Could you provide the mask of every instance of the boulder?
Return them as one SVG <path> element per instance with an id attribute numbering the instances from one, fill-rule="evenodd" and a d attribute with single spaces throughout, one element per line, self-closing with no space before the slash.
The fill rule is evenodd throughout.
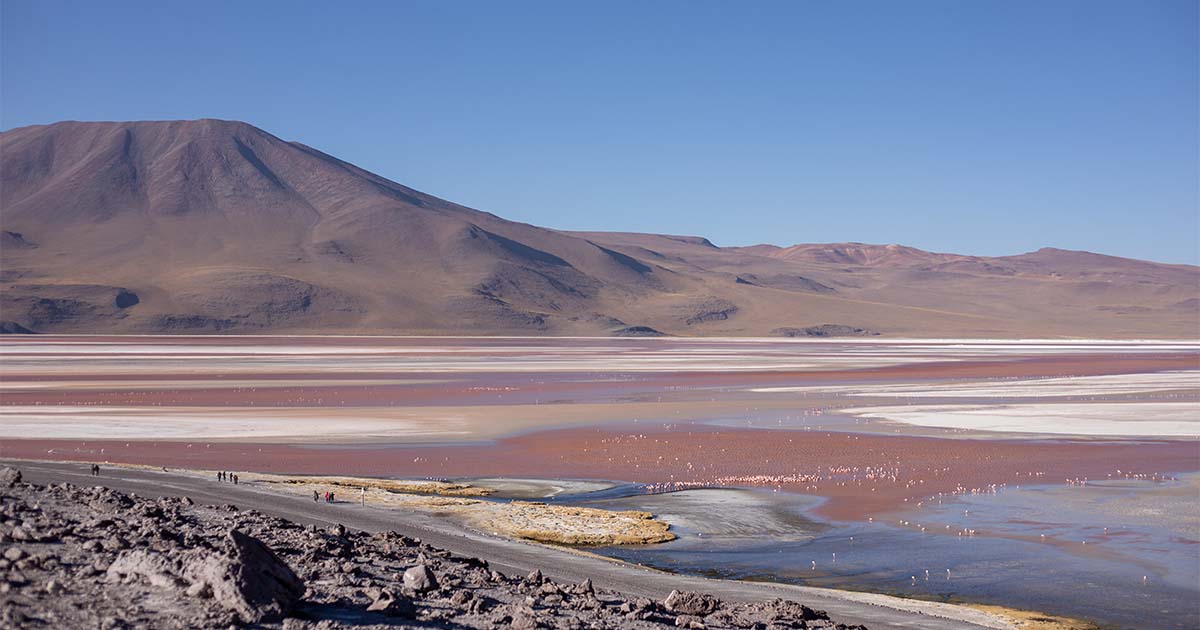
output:
<path id="1" fill-rule="evenodd" d="M 403 582 L 404 586 L 416 592 L 424 592 L 438 588 L 438 583 L 436 577 L 426 564 L 420 564 L 406 570 L 403 575 Z"/>
<path id="2" fill-rule="evenodd" d="M 774 613 L 776 619 L 783 620 L 783 619 L 804 621 L 825 620 L 829 619 L 828 614 L 822 610 L 815 610 L 792 600 L 776 599 L 765 605 Z"/>
<path id="3" fill-rule="evenodd" d="M 22 473 L 18 470 L 10 467 L 6 467 L 0 470 L 0 487 L 9 488 L 13 487 L 17 484 L 21 483 L 22 479 Z"/>
<path id="4" fill-rule="evenodd" d="M 676 614 L 691 615 L 702 617 L 715 612 L 721 605 L 720 600 L 708 594 L 686 591 L 673 590 L 663 602 L 663 606 L 668 610 Z"/>
<path id="5" fill-rule="evenodd" d="M 511 614 L 511 620 L 509 623 L 509 627 L 515 630 L 530 630 L 542 627 L 541 623 L 532 609 L 527 607 L 517 607 L 513 606 Z"/>
<path id="6" fill-rule="evenodd" d="M 305 594 L 304 582 L 261 541 L 235 529 L 229 531 L 227 539 L 228 555 L 210 555 L 194 557 L 186 566 L 184 574 L 191 582 L 207 584 L 214 601 L 238 614 L 246 624 L 283 617 Z"/>

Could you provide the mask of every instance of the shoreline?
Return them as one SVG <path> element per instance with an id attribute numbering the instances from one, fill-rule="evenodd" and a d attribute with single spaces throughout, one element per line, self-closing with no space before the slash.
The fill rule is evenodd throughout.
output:
<path id="1" fill-rule="evenodd" d="M 617 568 L 619 572 L 644 576 L 648 572 L 661 576 L 673 576 L 693 583 L 739 585 L 765 588 L 778 592 L 789 592 L 798 597 L 805 595 L 818 596 L 852 604 L 916 614 L 924 618 L 937 618 L 967 623 L 974 627 L 1018 630 L 1093 630 L 1096 626 L 1085 621 L 1082 625 L 1060 624 L 1079 621 L 1036 612 L 982 604 L 941 602 L 872 592 L 797 585 L 784 582 L 715 579 L 668 571 L 622 561 L 581 548 L 535 541 L 495 536 L 457 521 L 434 518 L 444 535 L 489 543 L 478 555 L 488 558 L 487 548 L 517 545 L 541 549 L 533 555 L 544 558 L 550 563 L 542 568 L 554 568 L 554 556 L 564 554 L 601 562 Z M 149 466 L 108 463 L 112 467 L 131 472 L 188 480 L 197 483 L 220 483 L 194 470 L 167 470 Z M 369 506 L 364 509 L 370 512 L 385 512 L 389 522 L 428 529 L 431 521 L 428 516 L 412 521 L 413 515 L 385 507 Z M 218 486 L 223 489 L 231 488 L 240 493 L 266 494 L 281 498 L 299 498 L 293 494 L 263 487 L 226 485 Z M 44 465 L 56 468 L 66 466 L 79 467 L 78 462 L 54 460 L 15 459 L 6 457 L 0 460 L 5 463 Z M 1020 625 L 1023 618 L 1039 619 L 1049 625 Z M 333 504 L 332 509 L 340 507 L 358 511 L 360 507 L 352 504 Z M 295 508 L 310 506 L 308 501 L 295 501 Z M 444 531 L 446 523 L 453 523 L 453 531 Z M 96 481 L 108 480 L 101 475 Z"/>

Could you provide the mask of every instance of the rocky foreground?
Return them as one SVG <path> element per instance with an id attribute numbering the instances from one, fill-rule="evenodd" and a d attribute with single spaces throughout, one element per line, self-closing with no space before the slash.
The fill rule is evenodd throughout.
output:
<path id="1" fill-rule="evenodd" d="M 324 531 L 235 506 L 200 506 L 186 498 L 147 499 L 101 487 L 22 484 L 18 470 L 0 470 L 0 626 L 18 628 L 218 628 L 243 626 L 297 629 L 429 627 L 600 628 L 851 628 L 831 621 L 826 614 L 787 600 L 745 604 L 726 603 L 703 593 L 673 592 L 661 603 L 593 588 L 590 581 L 572 585 L 555 583 L 536 571 L 525 577 L 510 577 L 490 569 L 483 559 L 459 557 L 391 531 L 370 535 L 337 526 Z"/>

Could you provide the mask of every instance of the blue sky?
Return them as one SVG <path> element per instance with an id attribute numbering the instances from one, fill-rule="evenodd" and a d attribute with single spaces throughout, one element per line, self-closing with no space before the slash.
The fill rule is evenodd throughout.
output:
<path id="1" fill-rule="evenodd" d="M 899 243 L 935 250 L 1000 256 L 1051 246 L 1174 262 L 1200 263 L 1200 107 L 1197 3 L 1193 0 L 817 2 L 350 2 L 75 2 L 2 0 L 0 9 L 0 128 L 61 120 L 240 119 L 292 141 L 296 139 L 417 189 L 517 220 L 558 228 L 701 234 L 722 245 L 843 241 Z"/>

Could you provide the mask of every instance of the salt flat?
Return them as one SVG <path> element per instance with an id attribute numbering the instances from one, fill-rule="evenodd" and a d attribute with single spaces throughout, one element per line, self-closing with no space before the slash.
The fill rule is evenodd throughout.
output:
<path id="1" fill-rule="evenodd" d="M 859 384 L 851 385 L 754 388 L 749 391 L 760 393 L 830 393 L 864 397 L 947 398 L 1017 398 L 1106 396 L 1166 391 L 1200 391 L 1200 370 L 1185 370 L 1153 373 L 1032 379 L 997 379 L 980 381 L 900 384 Z"/>
<path id="2" fill-rule="evenodd" d="M 882 419 L 922 426 L 982 431 L 1087 436 L 1170 437 L 1200 438 L 1200 406 L 1195 402 L 1099 402 L 1095 403 L 1052 403 L 961 405 L 915 405 L 854 408 L 844 409 L 843 413 L 865 418 Z"/>
<path id="3" fill-rule="evenodd" d="M 0 427 L 9 439 L 106 439 L 443 442 L 487 440 L 538 429 L 622 422 L 682 420 L 730 424 L 767 420 L 782 427 L 813 428 L 823 413 L 838 412 L 929 427 L 1086 435 L 1195 436 L 1188 408 L 1200 394 L 1200 343 L 1183 341 L 1029 340 L 847 340 L 348 337 L 37 337 L 0 340 Z M 1002 403 L 962 407 L 906 404 L 926 397 Z M 1074 406 L 1020 408 L 1049 397 L 1066 397 Z M 1122 395 L 1122 407 L 1099 398 Z M 869 405 L 852 402 L 855 397 L 872 397 Z"/>

